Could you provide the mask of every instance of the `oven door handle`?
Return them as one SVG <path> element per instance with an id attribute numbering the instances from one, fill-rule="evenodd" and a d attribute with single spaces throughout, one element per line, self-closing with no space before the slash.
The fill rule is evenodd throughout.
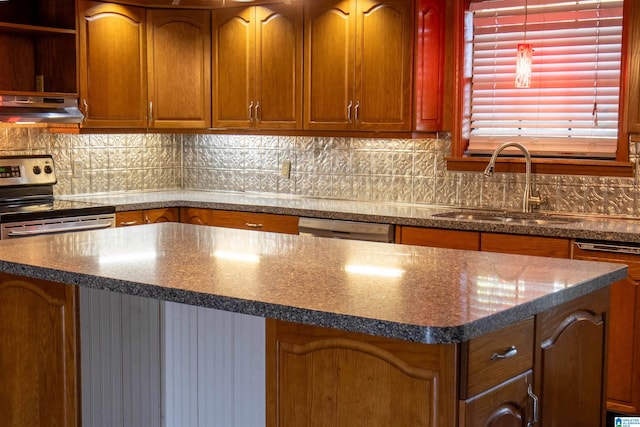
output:
<path id="1" fill-rule="evenodd" d="M 62 227 L 41 228 L 33 230 L 16 230 L 8 232 L 7 237 L 16 237 L 33 236 L 37 235 L 58 233 L 67 232 L 83 231 L 103 229 L 112 227 L 113 225 L 112 221 L 103 221 L 90 224 L 91 225 L 77 225 Z"/>

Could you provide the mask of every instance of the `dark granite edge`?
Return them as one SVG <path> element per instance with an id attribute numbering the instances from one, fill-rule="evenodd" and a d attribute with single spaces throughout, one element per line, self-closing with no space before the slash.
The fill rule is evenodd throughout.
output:
<path id="1" fill-rule="evenodd" d="M 0 261 L 0 270 L 8 274 L 116 292 L 126 294 L 263 317 L 374 335 L 427 344 L 445 344 L 462 342 L 501 328 L 563 303 L 582 296 L 625 278 L 627 274 L 627 267 L 623 265 L 618 269 L 604 275 L 502 311 L 470 323 L 457 326 L 422 326 L 302 308 L 191 291 L 163 287 L 155 285 L 101 277 L 82 273 L 71 272 L 4 261 Z"/>

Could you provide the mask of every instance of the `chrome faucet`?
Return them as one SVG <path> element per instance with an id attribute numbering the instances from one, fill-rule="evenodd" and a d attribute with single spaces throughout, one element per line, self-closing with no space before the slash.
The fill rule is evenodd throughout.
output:
<path id="1" fill-rule="evenodd" d="M 533 206 L 539 207 L 542 202 L 542 200 L 538 192 L 532 189 L 531 176 L 532 162 L 530 153 L 524 145 L 516 142 L 507 142 L 495 149 L 487 166 L 484 172 L 484 176 L 492 176 L 494 169 L 496 160 L 501 151 L 509 147 L 514 147 L 520 149 L 524 155 L 526 164 L 525 177 L 525 184 L 522 208 L 522 212 L 531 212 Z"/>

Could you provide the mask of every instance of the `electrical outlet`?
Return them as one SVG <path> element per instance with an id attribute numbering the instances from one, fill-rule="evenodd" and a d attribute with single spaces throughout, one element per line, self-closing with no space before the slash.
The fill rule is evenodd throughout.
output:
<path id="1" fill-rule="evenodd" d="M 291 163 L 291 161 L 289 160 L 285 160 L 282 162 L 281 175 L 281 176 L 287 179 L 290 179 Z"/>
<path id="2" fill-rule="evenodd" d="M 83 174 L 83 164 L 81 160 L 74 160 L 73 163 L 73 178 L 81 178 Z"/>

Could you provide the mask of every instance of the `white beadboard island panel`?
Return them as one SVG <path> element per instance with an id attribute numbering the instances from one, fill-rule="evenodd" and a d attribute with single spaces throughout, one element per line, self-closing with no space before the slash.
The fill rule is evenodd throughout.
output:
<path id="1" fill-rule="evenodd" d="M 266 421 L 265 408 L 265 318 L 175 303 L 167 302 L 163 305 L 164 315 L 163 351 L 164 379 L 164 403 L 165 427 L 177 427 L 187 425 L 197 427 L 263 427 Z"/>
<path id="2" fill-rule="evenodd" d="M 175 303 L 80 287 L 82 412 L 83 425 L 95 427 L 263 427 L 265 423 L 265 319 L 259 317 Z"/>

